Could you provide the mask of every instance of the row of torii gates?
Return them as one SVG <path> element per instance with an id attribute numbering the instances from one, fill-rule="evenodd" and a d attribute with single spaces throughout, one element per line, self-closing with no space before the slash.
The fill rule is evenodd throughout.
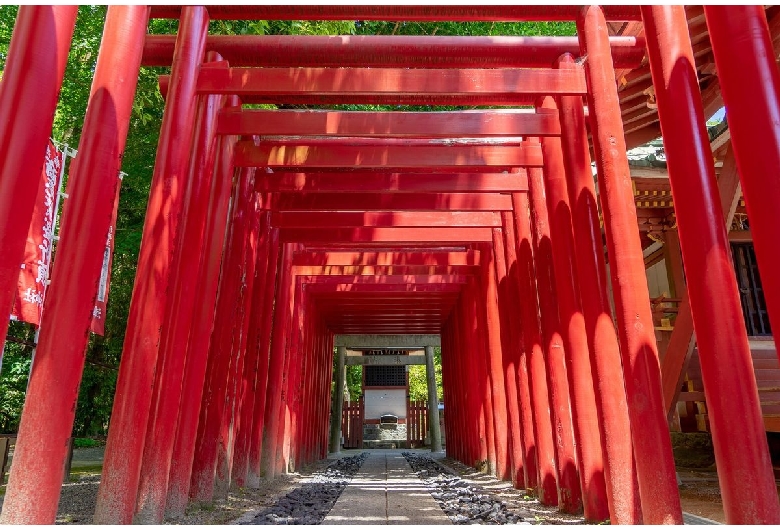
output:
<path id="1" fill-rule="evenodd" d="M 110 6 L 108 14 L 67 208 L 0 523 L 54 522 L 83 363 L 93 299 L 140 64 L 171 64 L 171 76 L 161 79 L 165 107 L 94 522 L 99 523 L 161 522 L 165 514 L 182 514 L 188 502 L 224 496 L 230 485 L 248 486 L 326 456 L 334 334 L 442 334 L 448 454 L 468 464 L 485 460 L 494 474 L 536 492 L 542 502 L 614 523 L 682 523 L 613 66 L 638 64 L 645 52 L 643 39 L 609 37 L 605 20 L 642 20 L 671 178 L 725 512 L 730 523 L 779 523 L 780 512 L 717 191 L 684 11 L 681 6 L 622 7 L 534 6 L 194 6 L 182 7 Z M 780 275 L 775 274 L 780 186 L 778 75 L 762 7 L 705 7 L 705 11 L 774 330 L 780 328 Z M 19 13 L 0 90 L 0 303 L 9 308 L 76 14 L 74 6 L 22 6 Z M 488 42 L 483 38 L 207 37 L 208 19 L 577 20 L 578 38 L 515 38 Z M 241 107 L 248 103 L 524 106 L 535 109 L 421 113 L 260 110 Z M 181 17 L 177 36 L 146 36 L 148 17 Z M 609 306 L 600 206 L 614 298 L 616 326 Z M 588 129 L 598 172 L 598 197 L 594 191 Z"/>

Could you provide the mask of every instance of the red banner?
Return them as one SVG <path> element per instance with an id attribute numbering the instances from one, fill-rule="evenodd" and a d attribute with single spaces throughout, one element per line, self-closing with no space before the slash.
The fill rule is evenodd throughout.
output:
<path id="1" fill-rule="evenodd" d="M 51 262 L 55 219 L 60 180 L 64 161 L 64 154 L 50 141 L 48 146 L 37 199 L 35 205 L 26 243 L 24 257 L 19 278 L 17 293 L 11 315 L 12 319 L 20 320 L 36 325 L 40 325 L 41 317 Z"/>
<path id="2" fill-rule="evenodd" d="M 111 270 L 113 258 L 114 240 L 114 235 L 117 217 L 120 185 L 117 185 L 117 192 L 115 197 L 112 218 L 108 233 L 97 295 L 94 308 L 92 321 L 90 327 L 90 331 L 101 336 L 105 334 L 105 320 Z"/>

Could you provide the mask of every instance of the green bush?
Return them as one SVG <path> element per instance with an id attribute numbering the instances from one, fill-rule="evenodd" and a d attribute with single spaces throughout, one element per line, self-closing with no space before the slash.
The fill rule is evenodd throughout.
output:
<path id="1" fill-rule="evenodd" d="M 101 445 L 101 442 L 91 438 L 74 438 L 74 448 L 86 448 L 97 447 Z"/>

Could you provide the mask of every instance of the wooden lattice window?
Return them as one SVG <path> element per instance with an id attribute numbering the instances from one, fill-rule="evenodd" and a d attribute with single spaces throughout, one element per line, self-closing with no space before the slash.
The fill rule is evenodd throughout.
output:
<path id="1" fill-rule="evenodd" d="M 746 324 L 748 335 L 753 336 L 766 336 L 772 334 L 761 280 L 758 269 L 753 243 L 732 243 L 731 246 L 744 319 Z"/>

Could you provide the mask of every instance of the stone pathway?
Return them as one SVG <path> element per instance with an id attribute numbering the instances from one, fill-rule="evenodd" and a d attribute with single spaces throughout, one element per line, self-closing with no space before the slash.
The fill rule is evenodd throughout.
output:
<path id="1" fill-rule="evenodd" d="M 406 460 L 400 453 L 386 452 L 372 452 L 349 484 L 324 520 L 322 524 L 352 524 L 356 525 L 377 524 L 397 524 L 420 525 L 451 524 L 450 520 L 431 496 L 428 489 L 412 471 Z"/>

